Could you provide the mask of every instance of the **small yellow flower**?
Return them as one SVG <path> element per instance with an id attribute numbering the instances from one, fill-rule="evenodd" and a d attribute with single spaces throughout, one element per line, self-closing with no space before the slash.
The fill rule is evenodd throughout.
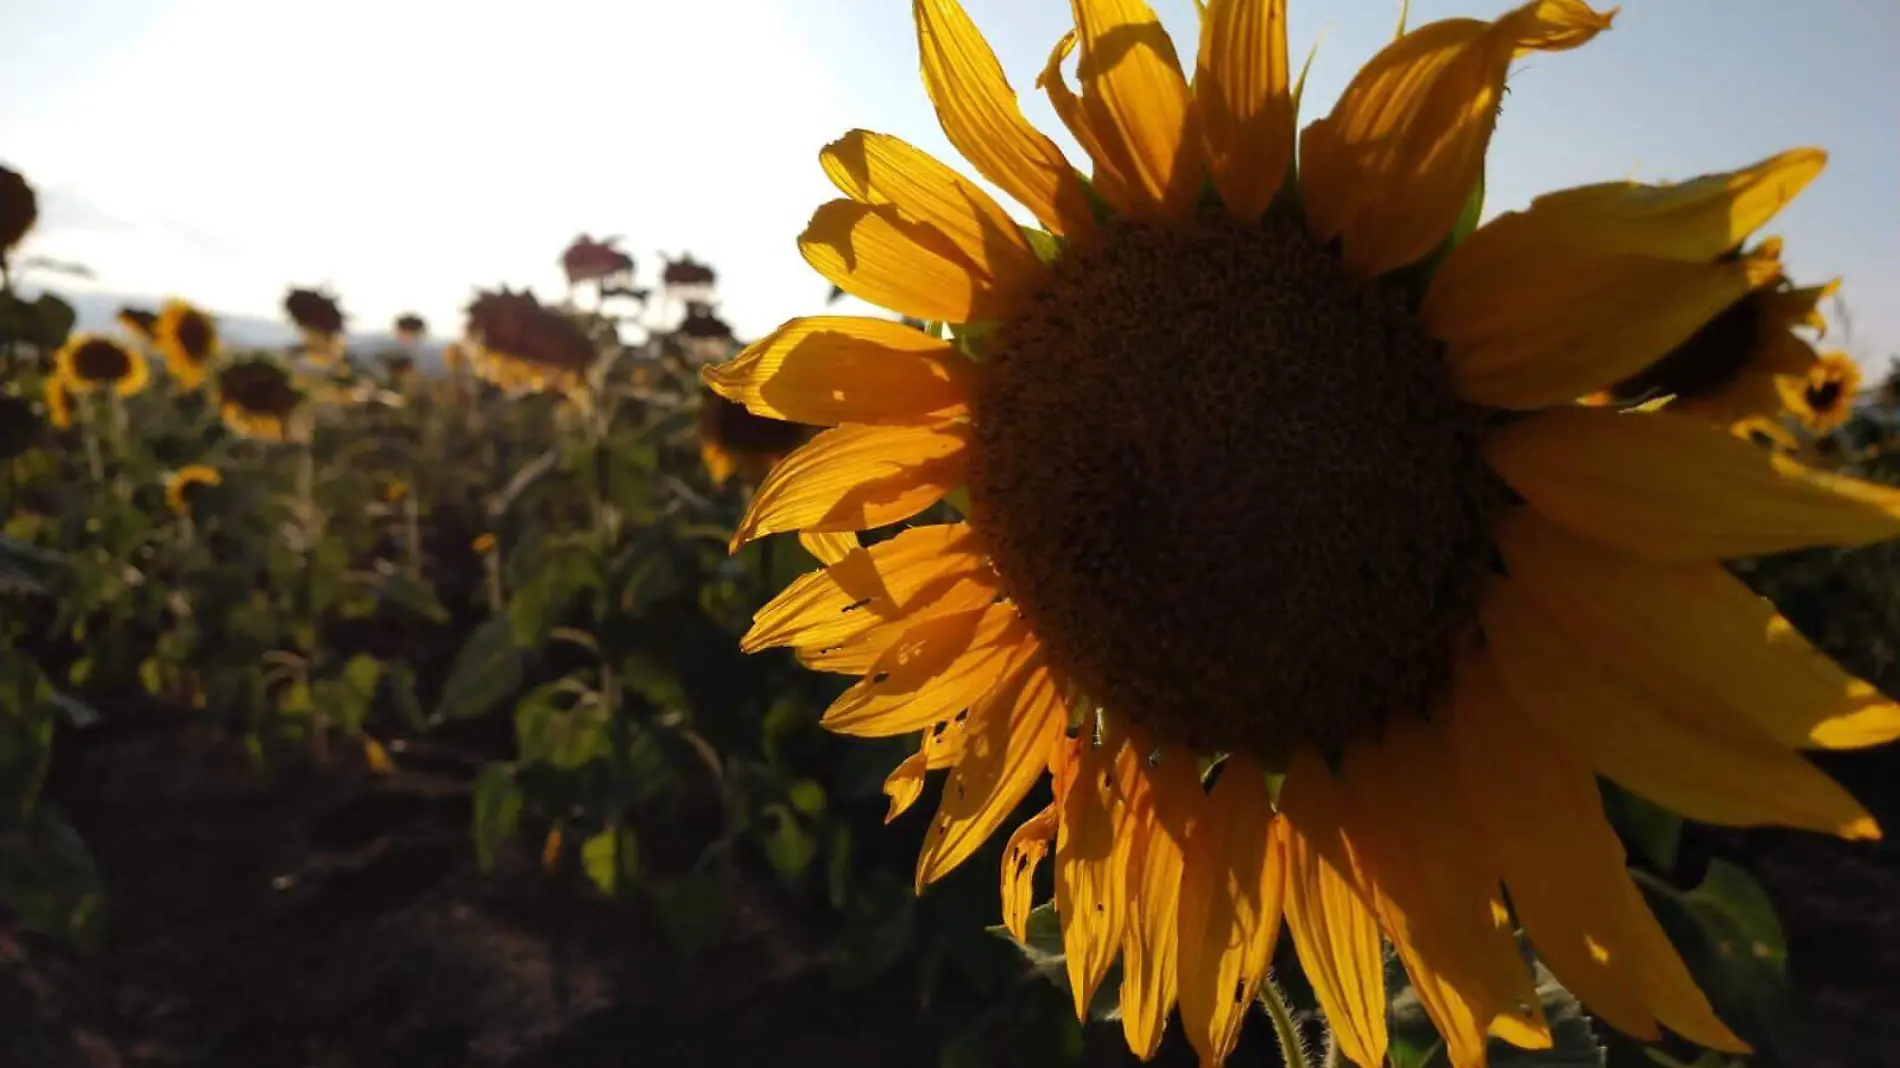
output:
<path id="1" fill-rule="evenodd" d="M 73 336 L 57 353 L 55 359 L 56 371 L 73 393 L 82 394 L 109 389 L 121 396 L 131 396 L 143 390 L 149 381 L 149 367 L 145 358 L 116 341 L 98 334 L 82 333 Z"/>
<path id="2" fill-rule="evenodd" d="M 478 555 L 485 556 L 495 552 L 498 546 L 498 540 L 497 535 L 491 532 L 484 532 L 471 541 L 471 550 Z"/>
<path id="3" fill-rule="evenodd" d="M 209 315 L 187 302 L 173 299 L 165 305 L 156 322 L 153 335 L 166 363 L 168 371 L 183 390 L 194 390 L 203 383 L 208 369 L 220 354 L 220 339 L 215 322 Z"/>
<path id="4" fill-rule="evenodd" d="M 181 516 L 189 515 L 192 492 L 199 487 L 220 485 L 222 481 L 220 471 L 204 465 L 191 465 L 180 469 L 167 477 L 164 484 L 164 498 L 172 511 Z"/>
<path id="5" fill-rule="evenodd" d="M 1825 434 L 1843 425 L 1852 414 L 1854 401 L 1861 389 L 1862 372 L 1858 363 L 1844 352 L 1830 352 L 1819 357 L 1802 377 L 1782 376 L 1776 382 L 1785 409 L 1801 420 L 1806 428 L 1815 434 Z"/>
<path id="6" fill-rule="evenodd" d="M 400 504 L 409 497 L 411 486 L 406 480 L 395 479 L 388 482 L 383 488 L 381 495 L 384 502 L 391 505 Z"/>

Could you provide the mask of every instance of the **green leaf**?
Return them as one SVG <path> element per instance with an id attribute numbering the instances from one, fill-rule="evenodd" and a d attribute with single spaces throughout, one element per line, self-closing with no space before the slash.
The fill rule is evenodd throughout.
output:
<path id="1" fill-rule="evenodd" d="M 659 710 L 686 710 L 690 708 L 686 693 L 673 668 L 666 660 L 645 650 L 633 650 L 620 662 L 619 675 L 624 687 L 637 693 Z"/>
<path id="2" fill-rule="evenodd" d="M 788 790 L 788 797 L 794 809 L 809 817 L 816 818 L 822 815 L 825 809 L 826 801 L 825 790 L 817 782 L 807 779 L 793 782 Z"/>
<path id="3" fill-rule="evenodd" d="M 727 893 L 715 877 L 704 872 L 690 872 L 653 885 L 649 888 L 663 927 L 675 947 L 688 959 L 716 942 L 724 931 L 730 909 Z"/>
<path id="4" fill-rule="evenodd" d="M 8 845 L 5 863 L 0 865 L 0 900 L 27 928 L 89 948 L 96 946 L 103 931 L 103 884 L 96 866 L 81 837 L 62 816 L 48 807 L 39 807 Z"/>
<path id="5" fill-rule="evenodd" d="M 595 694 L 574 694 L 570 685 L 558 682 L 536 688 L 515 710 L 517 748 L 523 763 L 543 762 L 564 770 L 577 769 L 607 754 L 612 746 L 608 728 L 608 713 Z"/>
<path id="6" fill-rule="evenodd" d="M 484 872 L 493 868 L 499 846 L 517 832 L 524 804 L 524 796 L 509 765 L 492 762 L 483 768 L 475 784 L 472 799 L 473 821 L 472 831 L 479 865 Z"/>
<path id="7" fill-rule="evenodd" d="M 423 579 L 399 571 L 384 577 L 379 585 L 379 595 L 383 601 L 400 607 L 433 623 L 442 624 L 449 622 L 451 615 L 441 602 L 433 585 Z"/>
<path id="8" fill-rule="evenodd" d="M 1763 888 L 1746 871 L 1727 861 L 1712 859 L 1702 884 L 1688 892 L 1677 891 L 1652 878 L 1639 880 L 1660 920 L 1721 1019 L 1765 1058 L 1781 1059 L 1798 1045 L 1799 1025 L 1793 991 L 1786 972 L 1786 942 L 1772 903 Z"/>
<path id="9" fill-rule="evenodd" d="M 510 620 L 507 616 L 497 615 L 486 620 L 470 635 L 452 664 L 434 715 L 435 720 L 471 718 L 486 714 L 511 698 L 521 686 L 528 654 L 514 643 Z"/>
<path id="10" fill-rule="evenodd" d="M 66 566 L 63 558 L 7 535 L 0 535 L 0 594 L 15 592 L 46 594 L 52 590 Z"/>
<path id="11" fill-rule="evenodd" d="M 1621 837 L 1638 851 L 1640 856 L 1658 872 L 1665 874 L 1673 870 L 1676 864 L 1683 825 L 1683 819 L 1675 813 L 1604 780 L 1600 785 L 1606 814 Z"/>
<path id="12" fill-rule="evenodd" d="M 1532 961 L 1535 990 L 1552 1032 L 1553 1046 L 1546 1050 L 1525 1050 L 1493 1037 L 1487 1044 L 1487 1059 L 1492 1068 L 1605 1068 L 1605 1052 L 1597 1043 L 1582 1005 L 1540 961 Z M 1388 1028 L 1390 1036 L 1388 1059 L 1392 1068 L 1450 1068 L 1444 1045 L 1406 973 L 1393 954 L 1387 954 Z"/>
<path id="13" fill-rule="evenodd" d="M 637 878 L 639 869 L 639 845 L 636 833 L 631 827 L 609 827 L 586 839 L 581 848 L 581 865 L 589 878 L 602 893 L 611 896 L 617 895 Z"/>
<path id="14" fill-rule="evenodd" d="M 1068 244 L 1066 240 L 1041 229 L 1025 226 L 1020 228 L 1024 237 L 1039 259 L 1046 264 L 1053 264 L 1065 254 Z"/>
<path id="15" fill-rule="evenodd" d="M 1032 909 L 1025 924 L 1026 941 L 1019 943 L 1004 925 L 985 928 L 992 934 L 1007 941 L 1021 952 L 1025 960 L 1034 971 L 1066 992 L 1070 990 L 1059 918 L 1053 901 L 1049 901 Z M 1120 1020 L 1120 965 L 1118 961 L 1097 988 L 1090 1002 L 1089 1015 L 1095 1022 Z"/>
<path id="16" fill-rule="evenodd" d="M 817 844 L 814 837 L 791 811 L 783 806 L 774 804 L 767 808 L 765 814 L 772 828 L 765 835 L 764 848 L 768 860 L 788 885 L 794 885 L 804 876 L 816 854 Z"/>

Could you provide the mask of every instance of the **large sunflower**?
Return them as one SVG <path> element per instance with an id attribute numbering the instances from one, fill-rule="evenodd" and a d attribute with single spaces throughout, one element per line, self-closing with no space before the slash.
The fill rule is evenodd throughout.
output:
<path id="1" fill-rule="evenodd" d="M 97 334 L 80 333 L 72 336 L 55 355 L 56 372 L 73 394 L 85 394 L 97 391 L 110 391 L 122 396 L 131 396 L 143 390 L 149 382 L 149 365 L 143 356 L 114 340 Z"/>
<path id="2" fill-rule="evenodd" d="M 863 676 L 824 715 L 832 730 L 867 736 L 923 733 L 923 747 L 890 777 L 894 813 L 917 798 L 927 768 L 952 769 L 918 864 L 919 887 L 941 877 L 995 833 L 1047 768 L 1054 800 L 1009 839 L 1002 875 L 1004 920 L 1022 934 L 1036 866 L 1053 848 L 1055 901 L 1078 1012 L 1119 956 L 1123 1028 L 1137 1053 L 1155 1051 L 1171 1005 L 1206 1062 L 1224 1059 L 1270 961 L 1282 919 L 1347 1059 L 1380 1065 L 1387 1041 L 1380 943 L 1393 943 L 1457 1066 L 1483 1064 L 1487 1034 L 1532 1048 L 1552 1041 L 1512 934 L 1519 924 L 1551 969 L 1605 1021 L 1644 1038 L 1664 1026 L 1707 1046 L 1738 1050 L 1641 899 L 1597 799 L 1595 773 L 1701 821 L 1877 836 L 1873 819 L 1796 750 L 1874 745 L 1900 734 L 1900 709 L 1839 670 L 1721 568 L 1722 559 L 1807 545 L 1863 543 L 1900 534 L 1900 493 L 1808 470 L 1689 416 L 1584 408 L 1572 400 L 1634 376 L 1779 269 L 1763 256 L 1724 257 L 1822 165 L 1806 150 L 1676 186 L 1606 183 L 1549 195 L 1459 240 L 1513 57 L 1581 46 L 1611 21 L 1577 0 L 1539 0 L 1490 21 L 1444 20 L 1405 33 L 1366 64 L 1330 113 L 1298 133 L 1280 0 L 1209 0 L 1191 83 L 1161 25 L 1141 0 L 1073 0 L 1076 30 L 1059 44 L 1041 83 L 1095 168 L 1086 182 L 1024 117 L 993 53 L 955 0 L 915 0 L 924 81 L 950 143 L 1047 229 L 1025 232 L 980 187 L 897 138 L 854 131 L 820 156 L 845 198 L 820 207 L 799 242 L 808 262 L 839 288 L 905 316 L 951 325 L 951 341 L 891 321 L 838 317 L 797 319 L 705 377 L 758 415 L 830 426 L 765 479 L 734 541 L 799 530 L 826 562 L 759 612 L 745 648 L 790 647 L 813 668 Z M 850 532 L 905 522 L 965 487 L 967 521 L 910 528 L 866 548 Z M 1061 69 L 1079 47 L 1078 95 Z"/>
<path id="3" fill-rule="evenodd" d="M 1826 330 L 1819 305 L 1838 289 L 1838 281 L 1797 288 L 1779 269 L 1781 241 L 1771 237 L 1745 253 L 1739 244 L 1719 257 L 1732 263 L 1750 257 L 1763 265 L 1762 280 L 1655 362 L 1591 398 L 1594 403 L 1633 404 L 1669 395 L 1673 409 L 1733 426 L 1757 417 L 1789 412 L 1815 433 L 1825 433 L 1846 422 L 1862 378 L 1858 365 L 1844 353 L 1819 354 L 1803 333 Z"/>
<path id="4" fill-rule="evenodd" d="M 183 390 L 194 390 L 203 383 L 208 369 L 220 354 L 220 341 L 215 321 L 206 313 L 185 301 L 172 299 L 164 305 L 153 329 L 153 336 L 166 362 L 168 372 Z"/>

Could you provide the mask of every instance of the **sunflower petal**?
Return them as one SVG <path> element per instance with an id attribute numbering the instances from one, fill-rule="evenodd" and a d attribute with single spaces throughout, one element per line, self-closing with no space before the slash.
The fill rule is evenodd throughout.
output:
<path id="1" fill-rule="evenodd" d="M 1178 915 L 1184 864 L 1183 842 L 1190 830 L 1184 818 L 1193 808 L 1160 800 L 1164 791 L 1180 797 L 1200 792 L 1192 761 L 1184 752 L 1152 769 L 1146 767 L 1147 746 L 1129 746 L 1123 759 L 1135 765 L 1126 779 L 1131 782 L 1127 819 L 1133 843 L 1131 853 L 1132 909 L 1123 938 L 1123 977 L 1120 995 L 1123 1032 L 1132 1052 L 1145 1061 L 1157 1053 L 1177 996 L 1179 948 Z"/>
<path id="2" fill-rule="evenodd" d="M 1308 126 L 1301 140 L 1301 192 L 1313 234 L 1323 241 L 1342 237 L 1344 262 L 1360 277 L 1370 277 L 1420 259 L 1450 232 L 1480 176 L 1510 63 L 1517 56 L 1530 51 L 1560 51 L 1578 47 L 1609 26 L 1611 15 L 1598 14 L 1579 0 L 1534 0 L 1489 23 L 1471 19 L 1452 19 L 1424 25 L 1393 42 L 1372 59 L 1350 83 L 1329 116 Z"/>
<path id="3" fill-rule="evenodd" d="M 1003 289 L 939 230 L 908 218 L 892 204 L 868 204 L 850 200 L 834 200 L 820 206 L 799 239 L 801 254 L 819 274 L 849 294 L 904 315 L 932 321 L 966 322 L 1001 318 L 1013 309 L 1020 294 Z"/>
<path id="4" fill-rule="evenodd" d="M 1034 785 L 1043 772 L 1050 749 L 1066 723 L 1064 702 L 1036 646 L 1025 642 L 993 691 L 972 709 L 961 758 L 950 773 L 936 818 L 932 822 L 919 858 L 916 880 L 918 890 L 944 876 L 984 843 Z"/>
<path id="5" fill-rule="evenodd" d="M 1522 509 L 1498 524 L 1495 535 L 1513 580 L 1571 639 L 1612 673 L 1631 681 L 1684 720 L 1746 740 L 1768 738 L 1787 748 L 1856 748 L 1882 744 L 1900 736 L 1900 706 L 1866 683 L 1847 674 L 1807 642 L 1767 599 L 1759 597 L 1716 563 L 1663 568 L 1638 562 L 1570 537 Z"/>
<path id="6" fill-rule="evenodd" d="M 1280 929 L 1286 886 L 1284 828 L 1275 818 L 1261 770 L 1249 757 L 1230 757 L 1189 834 L 1180 894 L 1180 1013 L 1184 1031 L 1203 1064 L 1220 1064 L 1231 1054 L 1247 1012 L 1265 976 Z"/>
<path id="7" fill-rule="evenodd" d="M 801 532 L 798 536 L 799 544 L 825 567 L 837 565 L 856 552 L 861 551 L 861 545 L 856 532 Z"/>
<path id="8" fill-rule="evenodd" d="M 1548 410 L 1490 433 L 1483 448 L 1488 462 L 1540 515 L 1585 538 L 1640 558 L 1671 563 L 1705 562 L 1821 545 L 1853 546 L 1900 536 L 1900 490 L 1813 470 L 1685 416 L 1664 413 L 1624 415 L 1610 410 L 1577 407 Z"/>
<path id="9" fill-rule="evenodd" d="M 760 536 L 796 530 L 828 532 L 863 530 L 906 520 L 934 504 L 964 481 L 969 430 L 967 424 L 950 423 L 924 427 L 845 426 L 825 431 L 781 461 L 764 480 L 733 538 L 733 550 Z"/>
<path id="10" fill-rule="evenodd" d="M 1500 580 L 1481 599 L 1480 618 L 1495 665 L 1514 704 L 1603 775 L 1668 808 L 1704 822 L 1733 826 L 1779 825 L 1831 833 L 1848 838 L 1877 839 L 1880 830 L 1865 810 L 1844 790 L 1796 754 L 1764 737 L 1752 743 L 1676 720 L 1642 691 L 1592 658 L 1579 655 L 1575 645 L 1514 582 Z"/>
<path id="11" fill-rule="evenodd" d="M 925 731 L 920 751 L 924 755 L 927 769 L 938 769 L 955 766 L 961 758 L 968 735 L 968 728 L 971 717 L 967 712 L 937 723 Z"/>
<path id="12" fill-rule="evenodd" d="M 1459 664 L 1453 704 L 1439 724 L 1456 758 L 1458 777 L 1475 818 L 1500 865 L 1516 914 L 1540 957 L 1588 1009 L 1619 1030 L 1638 1038 L 1657 1039 L 1656 1019 L 1698 1044 L 1734 1053 L 1748 1050 L 1718 1019 L 1626 873 L 1624 849 L 1603 814 L 1595 778 L 1558 742 L 1511 706 L 1489 661 L 1475 650 Z"/>
<path id="13" fill-rule="evenodd" d="M 1193 214 L 1202 179 L 1202 145 L 1193 100 L 1170 37 L 1145 0 L 1070 0 L 1081 54 L 1076 75 L 1081 88 L 1080 107 L 1102 150 L 1129 184 L 1117 191 L 1128 199 L 1114 206 L 1132 217 L 1184 219 Z"/>
<path id="14" fill-rule="evenodd" d="M 966 416 L 973 365 L 947 341 L 934 338 L 903 323 L 858 317 L 823 316 L 794 319 L 723 364 L 705 367 L 700 376 L 715 392 L 763 417 L 830 427 L 842 423 L 922 425 Z"/>
<path id="15" fill-rule="evenodd" d="M 1127 919 L 1130 836 L 1124 833 L 1124 808 L 1115 778 L 1117 748 L 1084 743 L 1075 757 L 1074 779 L 1061 800 L 1055 852 L 1055 896 L 1071 990 L 1078 1019 L 1086 1021 L 1092 997 L 1120 951 Z"/>
<path id="16" fill-rule="evenodd" d="M 1375 907 L 1430 1017 L 1445 1041 L 1454 1068 L 1483 1068 L 1487 1034 L 1493 1030 L 1515 1045 L 1547 1049 L 1552 1043 L 1528 972 L 1518 952 L 1502 901 L 1495 867 L 1476 832 L 1439 742 L 1422 720 L 1401 715 L 1388 720 L 1382 740 L 1349 746 L 1342 767 L 1343 786 L 1349 795 L 1350 835 L 1371 875 Z"/>
<path id="17" fill-rule="evenodd" d="M 871 672 L 840 696 L 825 712 L 821 725 L 837 733 L 870 737 L 894 736 L 921 729 L 973 706 L 998 685 L 1009 660 L 1026 638 L 1026 630 L 1012 605 L 993 605 L 980 610 L 950 614 L 915 623 L 877 659 Z"/>
<path id="18" fill-rule="evenodd" d="M 1442 287 L 1435 281 L 1420 319 L 1428 332 L 1446 344 L 1448 365 L 1460 395 L 1472 402 L 1500 408 L 1531 409 L 1566 403 L 1634 376 L 1689 339 L 1715 316 L 1779 275 L 1780 263 L 1761 254 L 1714 262 L 1693 262 L 1627 253 L 1603 255 L 1544 244 L 1535 255 L 1483 280 L 1484 296 L 1476 300 L 1478 280 Z"/>
<path id="19" fill-rule="evenodd" d="M 1005 847 L 1002 864 L 1001 885 L 1002 913 L 1004 925 L 1018 941 L 1026 944 L 1028 918 L 1033 906 L 1033 882 L 1036 869 L 1051 849 L 1057 830 L 1058 817 L 1056 807 L 1051 805 L 1018 827 Z"/>
<path id="20" fill-rule="evenodd" d="M 1286 919 L 1303 971 L 1312 986 L 1341 1052 L 1357 1066 L 1383 1065 L 1388 1040 L 1385 989 L 1379 925 L 1365 896 L 1369 891 L 1345 831 L 1346 803 L 1330 769 L 1310 750 L 1296 752 L 1280 792 L 1282 820 L 1286 829 Z"/>
<path id="21" fill-rule="evenodd" d="M 980 544 L 968 524 L 956 523 L 914 527 L 867 549 L 856 549 L 825 569 L 802 575 L 754 615 L 754 625 L 741 640 L 741 649 L 747 653 L 784 645 L 819 647 L 850 641 L 879 623 L 901 619 L 932 604 L 960 585 L 979 585 L 994 590 Z"/>
<path id="22" fill-rule="evenodd" d="M 1230 214 L 1245 224 L 1257 221 L 1280 188 L 1293 156 L 1296 116 L 1290 88 L 1286 36 L 1286 0 L 1212 0 L 1203 15 L 1198 67 L 1194 86 L 1195 100 L 1206 144 L 1210 174 Z"/>
<path id="23" fill-rule="evenodd" d="M 925 754 L 920 750 L 901 763 L 887 777 L 883 785 L 883 791 L 889 799 L 889 807 L 885 820 L 886 825 L 893 822 L 913 805 L 921 795 L 924 787 L 927 768 Z"/>
<path id="24" fill-rule="evenodd" d="M 1093 162 L 1092 180 L 1096 193 L 1110 204 L 1118 206 L 1134 202 L 1136 198 L 1129 190 L 1129 180 L 1117 169 L 1118 165 L 1105 149 L 1102 137 L 1098 135 L 1080 101 L 1068 86 L 1062 72 L 1062 65 L 1076 46 L 1076 33 L 1072 30 L 1063 35 L 1054 46 L 1043 71 L 1038 76 L 1036 86 L 1044 90 L 1058 116 Z"/>
<path id="25" fill-rule="evenodd" d="M 1079 237 L 1093 231 L 1093 217 L 1081 183 L 1058 147 L 1026 120 L 1002 69 L 990 47 L 957 0 L 913 0 L 924 82 L 947 138 L 978 172 L 1025 206 L 1051 233 Z"/>
<path id="26" fill-rule="evenodd" d="M 1007 294 L 1032 288 L 1048 276 L 1048 268 L 1029 245 L 1020 227 L 986 192 L 948 166 L 897 137 L 855 129 L 823 149 L 819 160 L 838 189 L 861 204 L 894 206 L 904 220 L 926 226 L 949 239 L 987 287 Z"/>

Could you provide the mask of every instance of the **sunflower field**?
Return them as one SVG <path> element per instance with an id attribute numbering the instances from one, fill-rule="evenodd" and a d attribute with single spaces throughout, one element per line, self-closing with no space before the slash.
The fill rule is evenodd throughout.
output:
<path id="1" fill-rule="evenodd" d="M 1283 0 L 1209 0 L 1199 41 L 1172 42 L 1140 0 L 1084 0 L 1036 84 L 1089 158 L 1075 162 L 1026 119 L 987 41 L 955 0 L 916 0 L 922 82 L 959 162 L 859 129 L 822 150 L 837 191 L 797 241 L 817 275 L 812 313 L 748 340 L 721 319 L 717 270 L 686 255 L 644 270 L 618 239 L 576 238 L 560 255 L 564 293 L 475 287 L 458 324 L 402 316 L 371 346 L 336 291 L 286 287 L 287 347 L 240 345 L 188 294 L 92 324 L 12 255 L 39 215 L 31 176 L 0 169 L 0 1066 L 780 1065 L 1794 1068 L 1900 1063 L 1900 857 L 1880 837 L 1900 810 L 1900 379 L 1864 387 L 1860 361 L 1825 348 L 1834 282 L 1790 279 L 1765 224 L 1826 166 L 1806 147 L 1666 186 L 1620 181 L 1560 191 L 1486 220 L 1483 160 L 1513 57 L 1585 48 L 1613 16 L 1570 0 L 1400 30 L 1323 117 L 1301 124 L 1303 73 L 1288 63 Z"/>

